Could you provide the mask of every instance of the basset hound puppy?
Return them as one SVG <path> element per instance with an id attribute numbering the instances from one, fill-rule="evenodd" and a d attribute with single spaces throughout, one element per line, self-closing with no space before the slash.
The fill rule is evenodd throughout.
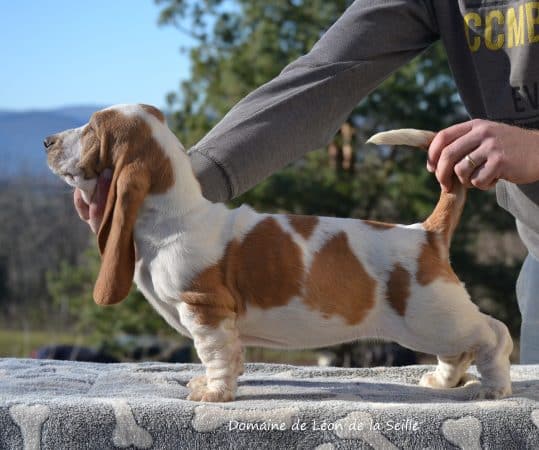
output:
<path id="1" fill-rule="evenodd" d="M 449 245 L 465 201 L 465 188 L 456 181 L 453 193 L 442 193 L 436 208 L 424 222 L 408 226 L 342 218 L 258 213 L 245 205 L 233 210 L 205 199 L 181 144 L 167 126 L 162 112 L 148 105 L 118 105 L 95 113 L 87 125 L 48 137 L 45 143 L 49 167 L 69 185 L 80 188 L 88 202 L 96 186 L 96 177 L 107 167 L 114 173 L 97 239 L 102 261 L 93 296 L 99 306 L 120 303 L 127 295 L 133 280 L 158 313 L 181 334 L 192 338 L 206 374 L 189 381 L 190 399 L 211 402 L 233 401 L 239 376 L 243 371 L 243 347 L 310 348 L 329 346 L 369 336 L 394 341 L 415 350 L 439 356 L 436 370 L 423 376 L 419 385 L 435 388 L 454 388 L 468 379 L 466 371 L 474 358 L 482 378 L 481 397 L 498 398 L 510 394 L 509 359 L 513 343 L 505 325 L 480 312 L 449 265 Z M 400 130 L 377 135 L 370 141 L 388 145 L 401 144 L 427 148 L 435 133 L 415 130 Z"/>

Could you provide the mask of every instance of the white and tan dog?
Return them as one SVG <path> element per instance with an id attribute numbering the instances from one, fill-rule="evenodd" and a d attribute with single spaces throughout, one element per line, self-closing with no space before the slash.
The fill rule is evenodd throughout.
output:
<path id="1" fill-rule="evenodd" d="M 509 359 L 513 343 L 505 325 L 478 310 L 449 264 L 449 244 L 465 201 L 465 190 L 459 183 L 452 193 L 442 193 L 436 208 L 426 222 L 408 226 L 330 217 L 260 214 L 245 206 L 232 210 L 204 199 L 186 154 L 159 110 L 145 105 L 119 105 L 95 113 L 87 125 L 46 138 L 49 167 L 70 185 L 81 189 L 87 202 L 91 198 L 98 174 L 110 167 L 114 173 L 98 238 L 102 261 L 93 296 L 98 305 L 112 305 L 125 299 L 133 280 L 147 299 L 172 327 L 192 339 L 207 373 L 190 381 L 190 399 L 215 402 L 234 400 L 238 376 L 243 372 L 243 346 L 250 345 L 283 348 L 311 348 L 332 345 L 368 336 L 391 340 L 418 351 L 438 355 L 438 369 L 424 375 L 419 384 L 436 388 L 456 387 L 466 379 L 466 370 L 474 358 L 482 378 L 482 396 L 496 398 L 510 394 Z M 379 134 L 373 142 L 428 147 L 435 133 L 413 129 Z"/>

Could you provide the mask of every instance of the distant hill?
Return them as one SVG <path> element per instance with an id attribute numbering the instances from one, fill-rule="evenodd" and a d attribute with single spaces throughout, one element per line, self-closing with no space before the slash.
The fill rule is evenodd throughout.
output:
<path id="1" fill-rule="evenodd" d="M 0 110 L 0 178 L 8 178 L 23 174 L 34 176 L 48 176 L 52 175 L 46 164 L 46 160 L 42 141 L 47 136 L 66 129 L 78 127 L 87 122 L 92 113 L 103 107 L 102 106 L 72 106 L 48 110 L 14 111 Z"/>

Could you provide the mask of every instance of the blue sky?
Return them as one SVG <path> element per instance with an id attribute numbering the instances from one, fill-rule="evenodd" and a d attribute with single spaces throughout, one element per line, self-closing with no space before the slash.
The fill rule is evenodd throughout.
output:
<path id="1" fill-rule="evenodd" d="M 163 108 L 167 92 L 178 90 L 179 82 L 189 76 L 188 56 L 179 49 L 192 44 L 188 38 L 170 26 L 158 27 L 159 7 L 151 0 L 7 0 L 0 3 L 0 55 L 3 63 L 0 72 L 0 109 L 42 109 L 67 105 L 107 105 L 117 103 L 145 102 Z"/>

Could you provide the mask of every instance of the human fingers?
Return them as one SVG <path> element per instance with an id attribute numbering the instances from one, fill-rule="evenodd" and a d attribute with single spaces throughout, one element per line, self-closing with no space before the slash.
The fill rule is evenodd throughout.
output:
<path id="1" fill-rule="evenodd" d="M 470 120 L 466 122 L 460 123 L 449 127 L 438 132 L 431 143 L 428 150 L 428 154 L 427 169 L 431 172 L 435 171 L 443 149 L 460 137 L 472 130 L 473 126 Z"/>
<path id="2" fill-rule="evenodd" d="M 76 188 L 74 192 L 74 205 L 77 212 L 80 218 L 84 221 L 88 221 L 90 218 L 89 206 L 84 200 L 81 193 L 80 189 Z"/>
<path id="3" fill-rule="evenodd" d="M 478 167 L 470 177 L 470 183 L 475 187 L 482 190 L 487 190 L 493 187 L 497 182 L 499 178 L 498 173 L 498 169 L 496 165 L 487 159 L 484 164 Z"/>
<path id="4" fill-rule="evenodd" d="M 455 173 L 455 167 L 462 159 L 475 150 L 481 145 L 481 138 L 471 131 L 461 136 L 442 149 L 436 169 L 436 176 L 443 189 L 448 192 L 452 189 L 453 178 Z"/>
<path id="5" fill-rule="evenodd" d="M 482 148 L 479 148 L 464 156 L 454 167 L 454 171 L 457 176 L 459 180 L 464 186 L 468 187 L 472 187 L 471 179 L 473 175 L 488 159 L 488 155 L 484 152 Z"/>

